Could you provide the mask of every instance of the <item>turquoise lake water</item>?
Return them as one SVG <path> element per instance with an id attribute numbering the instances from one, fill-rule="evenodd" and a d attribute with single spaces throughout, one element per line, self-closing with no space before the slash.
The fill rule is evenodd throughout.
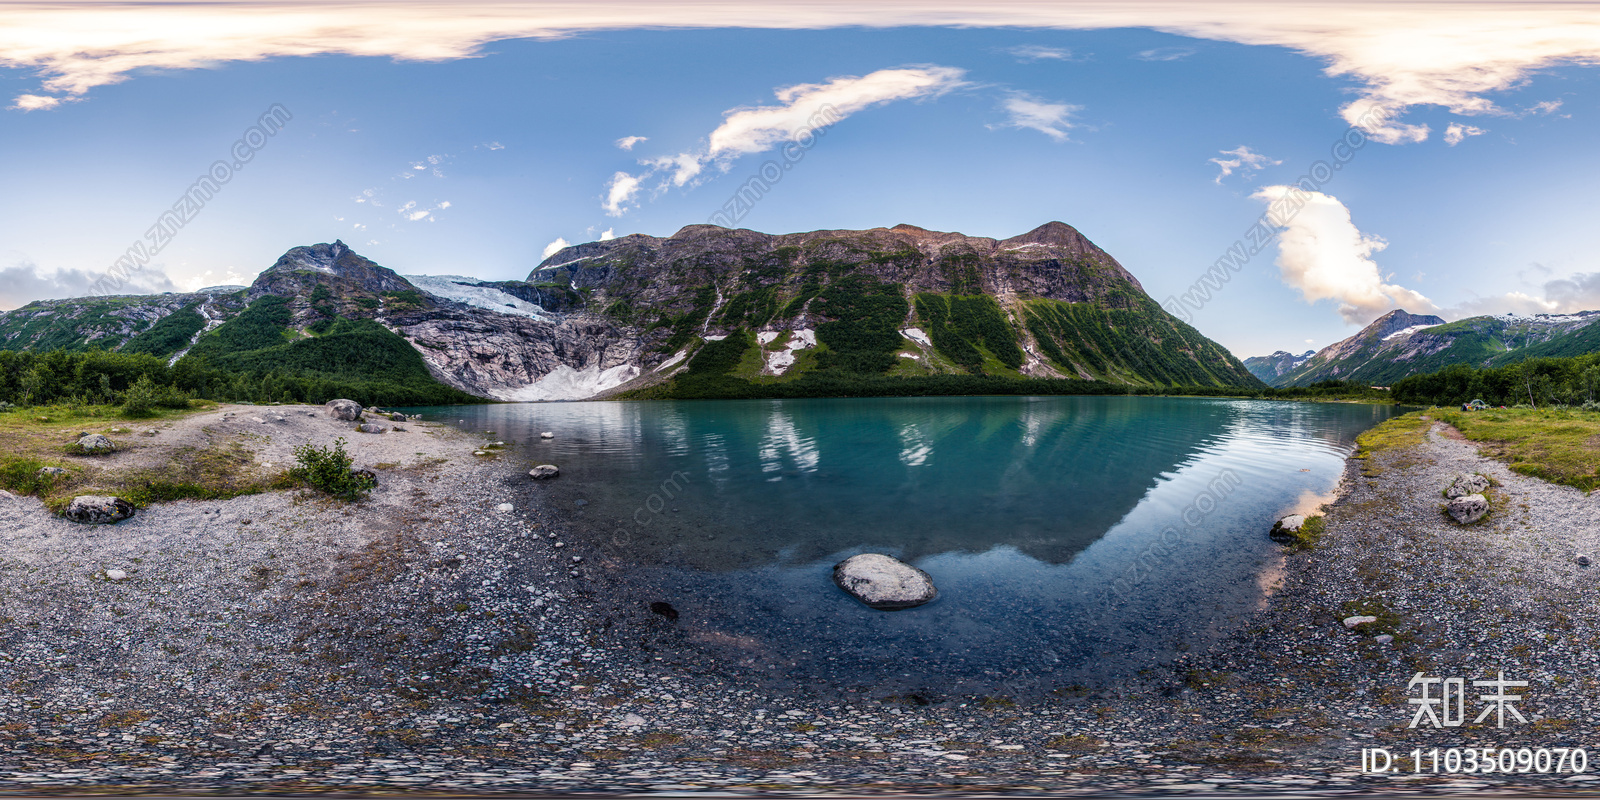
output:
<path id="1" fill-rule="evenodd" d="M 1281 550 L 1265 536 L 1276 517 L 1317 506 L 1335 486 L 1357 434 L 1399 412 L 1389 406 L 1148 397 L 971 397 L 772 401 L 550 403 L 425 409 L 425 417 L 503 439 L 530 463 L 556 463 L 562 477 L 527 489 L 567 513 L 576 532 L 627 568 L 642 601 L 669 601 L 679 612 L 683 644 L 755 677 L 909 691 L 1026 692 L 1111 682 L 1225 635 L 1262 603 Z M 831 584 L 831 566 L 860 551 L 891 553 L 931 573 L 942 595 L 927 606 L 889 613 L 867 609 Z"/>

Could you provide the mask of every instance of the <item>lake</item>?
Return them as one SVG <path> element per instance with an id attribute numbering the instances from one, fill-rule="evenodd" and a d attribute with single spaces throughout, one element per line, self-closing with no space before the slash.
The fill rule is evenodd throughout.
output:
<path id="1" fill-rule="evenodd" d="M 887 691 L 1005 693 L 1018 696 L 1067 687 L 1107 685 L 1223 636 L 1262 604 L 1282 552 L 1266 535 L 1275 518 L 1313 509 L 1334 489 L 1357 434 L 1399 412 L 1391 406 L 1155 397 L 959 397 L 819 400 L 549 403 L 422 409 L 423 417 L 502 438 L 531 463 L 556 463 L 562 477 L 528 489 L 569 514 L 574 530 L 621 564 L 648 594 L 677 608 L 684 643 L 755 679 Z M 931 604 L 894 613 L 868 609 L 832 585 L 832 565 L 861 551 L 892 554 L 929 571 L 941 593 Z"/>

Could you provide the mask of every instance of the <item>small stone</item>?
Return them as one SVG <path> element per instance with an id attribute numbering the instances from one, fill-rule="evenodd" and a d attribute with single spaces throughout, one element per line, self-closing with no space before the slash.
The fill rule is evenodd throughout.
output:
<path id="1" fill-rule="evenodd" d="M 362 424 L 355 427 L 358 432 L 370 434 L 383 434 L 387 429 L 382 426 L 374 424 Z"/>
<path id="2" fill-rule="evenodd" d="M 113 452 L 116 448 L 110 439 L 103 435 L 97 434 L 85 434 L 78 440 L 77 445 L 80 450 L 86 454 L 95 455 L 105 454 Z"/>
<path id="3" fill-rule="evenodd" d="M 84 495 L 73 498 L 63 513 L 64 517 L 72 521 L 84 524 L 111 524 L 132 517 L 135 512 L 133 505 L 120 497 Z"/>
<path id="4" fill-rule="evenodd" d="M 485 456 L 489 454 L 485 451 L 481 450 L 476 450 L 478 451 L 474 451 L 473 455 L 478 456 Z"/>
<path id="5" fill-rule="evenodd" d="M 395 425 L 390 429 L 394 432 L 406 432 L 407 430 L 406 428 L 400 425 Z"/>
<path id="6" fill-rule="evenodd" d="M 540 436 L 541 439 L 553 439 L 555 435 L 553 432 L 546 431 L 541 433 Z"/>
<path id="7" fill-rule="evenodd" d="M 41 468 L 37 471 L 36 475 L 40 477 L 44 477 L 53 479 L 65 477 L 71 473 L 63 468 L 50 466 Z"/>
<path id="8" fill-rule="evenodd" d="M 1353 629 L 1360 625 L 1365 624 L 1374 623 L 1378 620 L 1375 616 L 1365 615 L 1349 616 L 1343 620 L 1343 625 L 1348 629 Z"/>
<path id="9" fill-rule="evenodd" d="M 142 435 L 149 437 L 159 435 L 160 432 L 159 429 L 151 428 L 143 431 Z"/>
<path id="10" fill-rule="evenodd" d="M 532 478 L 541 480 L 554 478 L 559 475 L 559 469 L 554 465 L 545 464 L 533 467 L 528 474 Z"/>
<path id="11" fill-rule="evenodd" d="M 575 505 L 580 508 L 588 505 L 588 501 L 584 499 L 579 499 L 575 501 Z"/>
<path id="12" fill-rule="evenodd" d="M 870 607 L 881 610 L 901 610 L 921 605 L 936 599 L 938 592 L 927 572 L 887 555 L 870 553 L 853 556 L 835 565 L 832 579 L 842 589 Z"/>
<path id="13" fill-rule="evenodd" d="M 581 556 L 573 556 L 571 559 L 573 563 L 579 563 L 583 560 Z"/>
<path id="14" fill-rule="evenodd" d="M 388 415 L 389 421 L 399 422 L 403 422 L 408 419 L 405 414 L 398 412 L 393 412 Z"/>
<path id="15" fill-rule="evenodd" d="M 1387 634 L 1382 634 L 1374 637 L 1374 641 L 1380 644 L 1389 644 L 1393 642 L 1394 636 Z"/>
<path id="16" fill-rule="evenodd" d="M 621 723 L 624 727 L 633 728 L 642 727 L 648 723 L 644 718 L 635 713 L 628 713 L 623 718 Z"/>
<path id="17" fill-rule="evenodd" d="M 514 509 L 513 504 L 506 502 L 508 503 L 501 503 L 496 506 L 496 510 L 501 513 L 511 513 Z"/>
<path id="18" fill-rule="evenodd" d="M 251 417 L 251 421 L 260 424 L 267 424 L 267 420 L 262 417 Z"/>
<path id="19" fill-rule="evenodd" d="M 1579 554 L 1575 559 L 1575 561 L 1579 566 L 1588 567 L 1592 562 L 1590 557 L 1584 554 Z"/>
<path id="20" fill-rule="evenodd" d="M 564 543 L 559 541 L 554 543 L 553 547 L 557 548 L 561 548 L 564 547 Z"/>
<path id="21" fill-rule="evenodd" d="M 1477 521 L 1486 515 L 1489 509 L 1488 500 L 1481 494 L 1469 494 L 1451 500 L 1448 504 L 1446 509 L 1451 518 L 1463 525 L 1470 524 Z"/>
<path id="22" fill-rule="evenodd" d="M 125 571 L 118 569 L 110 569 L 105 571 L 105 576 L 108 580 L 115 581 L 120 581 L 125 579 L 128 577 Z"/>

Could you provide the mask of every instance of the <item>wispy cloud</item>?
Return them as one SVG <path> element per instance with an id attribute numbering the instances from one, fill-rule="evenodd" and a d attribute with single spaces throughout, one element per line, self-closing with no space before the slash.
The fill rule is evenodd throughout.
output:
<path id="1" fill-rule="evenodd" d="M 641 189 L 642 177 L 632 175 L 624 171 L 617 171 L 606 186 L 606 197 L 601 206 L 609 216 L 620 216 L 633 206 Z"/>
<path id="2" fill-rule="evenodd" d="M 617 139 L 614 144 L 618 148 L 626 151 L 630 151 L 638 144 L 648 140 L 648 137 L 642 136 L 628 136 Z"/>
<path id="3" fill-rule="evenodd" d="M 1453 122 L 1448 125 L 1443 138 L 1447 145 L 1455 146 L 1469 137 L 1481 135 L 1487 132 L 1487 130 L 1474 126 Z"/>
<path id="4" fill-rule="evenodd" d="M 1311 303 L 1326 299 L 1339 303 L 1338 311 L 1347 323 L 1363 325 L 1397 307 L 1415 313 L 1430 313 L 1438 309 L 1433 302 L 1419 293 L 1399 285 L 1386 283 L 1373 256 L 1388 245 L 1380 236 L 1363 234 L 1353 222 L 1349 210 L 1335 197 L 1318 192 L 1305 192 L 1283 184 L 1260 188 L 1252 197 L 1270 204 L 1285 199 L 1292 192 L 1305 201 L 1278 237 L 1278 263 L 1283 283 L 1298 290 L 1305 301 Z"/>
<path id="5" fill-rule="evenodd" d="M 1551 114 L 1560 109 L 1565 102 L 1560 99 L 1555 100 L 1543 101 L 1535 104 L 1524 111 L 1525 114 L 1535 114 L 1546 115 Z"/>
<path id="6" fill-rule="evenodd" d="M 56 97 L 31 94 L 22 94 L 15 98 L 13 104 L 10 108 L 14 110 L 29 111 L 52 109 L 60 105 L 63 99 Z"/>
<path id="7" fill-rule="evenodd" d="M 1021 62 L 1026 63 L 1047 60 L 1072 61 L 1075 57 L 1070 49 L 1051 47 L 1039 45 L 1018 45 L 1003 50 Z"/>
<path id="8" fill-rule="evenodd" d="M 1133 57 L 1139 60 L 1160 62 L 1181 60 L 1195 54 L 1196 49 L 1185 47 L 1163 47 L 1138 52 Z"/>
<path id="9" fill-rule="evenodd" d="M 450 208 L 451 204 L 449 201 L 441 201 L 430 207 L 423 207 L 415 201 L 409 201 L 397 208 L 397 213 L 408 221 L 427 221 L 431 222 L 435 221 L 434 213 Z"/>
<path id="10" fill-rule="evenodd" d="M 1248 146 L 1242 145 L 1236 149 L 1220 151 L 1223 156 L 1234 156 L 1228 159 L 1216 158 L 1209 159 L 1210 163 L 1218 164 L 1220 171 L 1213 182 L 1219 185 L 1236 170 L 1241 169 L 1252 171 L 1258 171 L 1268 166 L 1281 165 L 1282 161 L 1251 151 Z"/>
<path id="11" fill-rule="evenodd" d="M 434 61 L 475 57 L 490 42 L 512 39 L 553 39 L 601 30 L 696 28 L 809 29 L 836 27 L 956 26 L 1067 29 L 1152 28 L 1174 35 L 1290 49 L 1324 61 L 1327 75 L 1359 82 L 1359 96 L 1340 109 L 1347 122 L 1364 125 L 1375 140 L 1393 144 L 1427 139 L 1430 129 L 1394 118 L 1362 118 L 1373 105 L 1400 110 L 1432 104 L 1464 116 L 1505 113 L 1489 96 L 1522 85 L 1535 71 L 1563 64 L 1600 65 L 1600 31 L 1590 4 L 1452 0 L 1405 4 L 1372 0 L 1295 2 L 1155 0 L 1134 4 L 1097 0 L 1069 3 L 999 0 L 976 5 L 964 0 L 751 3 L 722 0 L 676 5 L 645 0 L 520 0 L 464 0 L 452 3 L 307 3 L 302 0 L 236 0 L 226 3 L 177 3 L 154 0 L 81 0 L 71 3 L 19 2 L 0 5 L 0 66 L 33 72 L 41 77 L 41 90 L 15 99 L 11 109 L 46 109 L 48 100 L 79 97 L 94 88 L 123 81 L 142 71 L 202 68 L 226 62 L 324 54 Z"/>
<path id="12" fill-rule="evenodd" d="M 818 125 L 819 117 L 826 117 L 825 124 L 833 124 L 867 108 L 896 101 L 936 97 L 963 85 L 964 70 L 932 64 L 880 70 L 863 76 L 839 76 L 820 83 L 799 84 L 774 90 L 778 105 L 746 106 L 726 110 L 722 124 L 713 130 L 699 147 L 675 154 L 643 158 L 639 163 L 647 169 L 637 175 L 618 170 L 608 183 L 602 207 L 610 216 L 620 216 L 636 201 L 644 181 L 657 174 L 666 174 L 662 186 L 684 186 L 696 181 L 707 166 L 716 165 L 725 172 L 736 158 L 769 150 Z"/>
<path id="13" fill-rule="evenodd" d="M 1072 115 L 1081 110 L 1081 106 L 1062 103 L 1051 103 L 1024 92 L 1013 92 L 1002 101 L 1002 108 L 1008 113 L 1008 120 L 997 126 L 991 124 L 990 128 L 1003 127 L 1034 130 L 1043 133 L 1059 143 L 1068 140 L 1067 131 L 1075 126 L 1069 121 Z"/>

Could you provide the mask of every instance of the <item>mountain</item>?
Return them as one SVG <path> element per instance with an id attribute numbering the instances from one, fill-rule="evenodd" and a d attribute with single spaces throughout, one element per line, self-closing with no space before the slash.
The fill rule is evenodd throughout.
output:
<path id="1" fill-rule="evenodd" d="M 0 316 L 0 350 L 124 350 L 237 372 L 348 381 L 372 374 L 396 387 L 434 387 L 505 400 L 575 399 L 640 390 L 672 393 L 681 382 L 717 378 L 747 387 L 804 381 L 987 376 L 991 379 L 1068 378 L 1111 385 L 1260 386 L 1254 376 L 1226 350 L 1161 309 L 1117 261 L 1068 225 L 1053 222 L 1004 241 L 912 227 L 774 235 L 702 225 L 689 226 L 668 237 L 636 235 L 568 247 L 550 256 L 522 281 L 490 281 L 458 276 L 402 276 L 336 242 L 291 248 L 248 287 L 221 287 L 194 293 L 35 302 Z"/>
<path id="2" fill-rule="evenodd" d="M 1275 386 L 1302 386 L 1328 379 L 1352 380 L 1373 385 L 1389 385 L 1409 375 L 1431 373 L 1453 364 L 1466 364 L 1478 367 L 1502 365 L 1536 357 L 1571 356 L 1600 351 L 1600 327 L 1591 324 L 1600 320 L 1600 310 L 1563 315 L 1527 315 L 1511 314 L 1473 317 L 1446 324 L 1440 317 L 1396 310 L 1384 315 L 1353 336 L 1316 353 L 1298 366 L 1267 382 Z"/>
<path id="3" fill-rule="evenodd" d="M 1298 355 L 1279 350 L 1267 356 L 1258 356 L 1246 358 L 1242 363 L 1257 378 L 1270 385 L 1276 385 L 1276 381 L 1282 376 L 1292 371 L 1315 354 L 1315 350 L 1309 350 L 1302 354 Z"/>

